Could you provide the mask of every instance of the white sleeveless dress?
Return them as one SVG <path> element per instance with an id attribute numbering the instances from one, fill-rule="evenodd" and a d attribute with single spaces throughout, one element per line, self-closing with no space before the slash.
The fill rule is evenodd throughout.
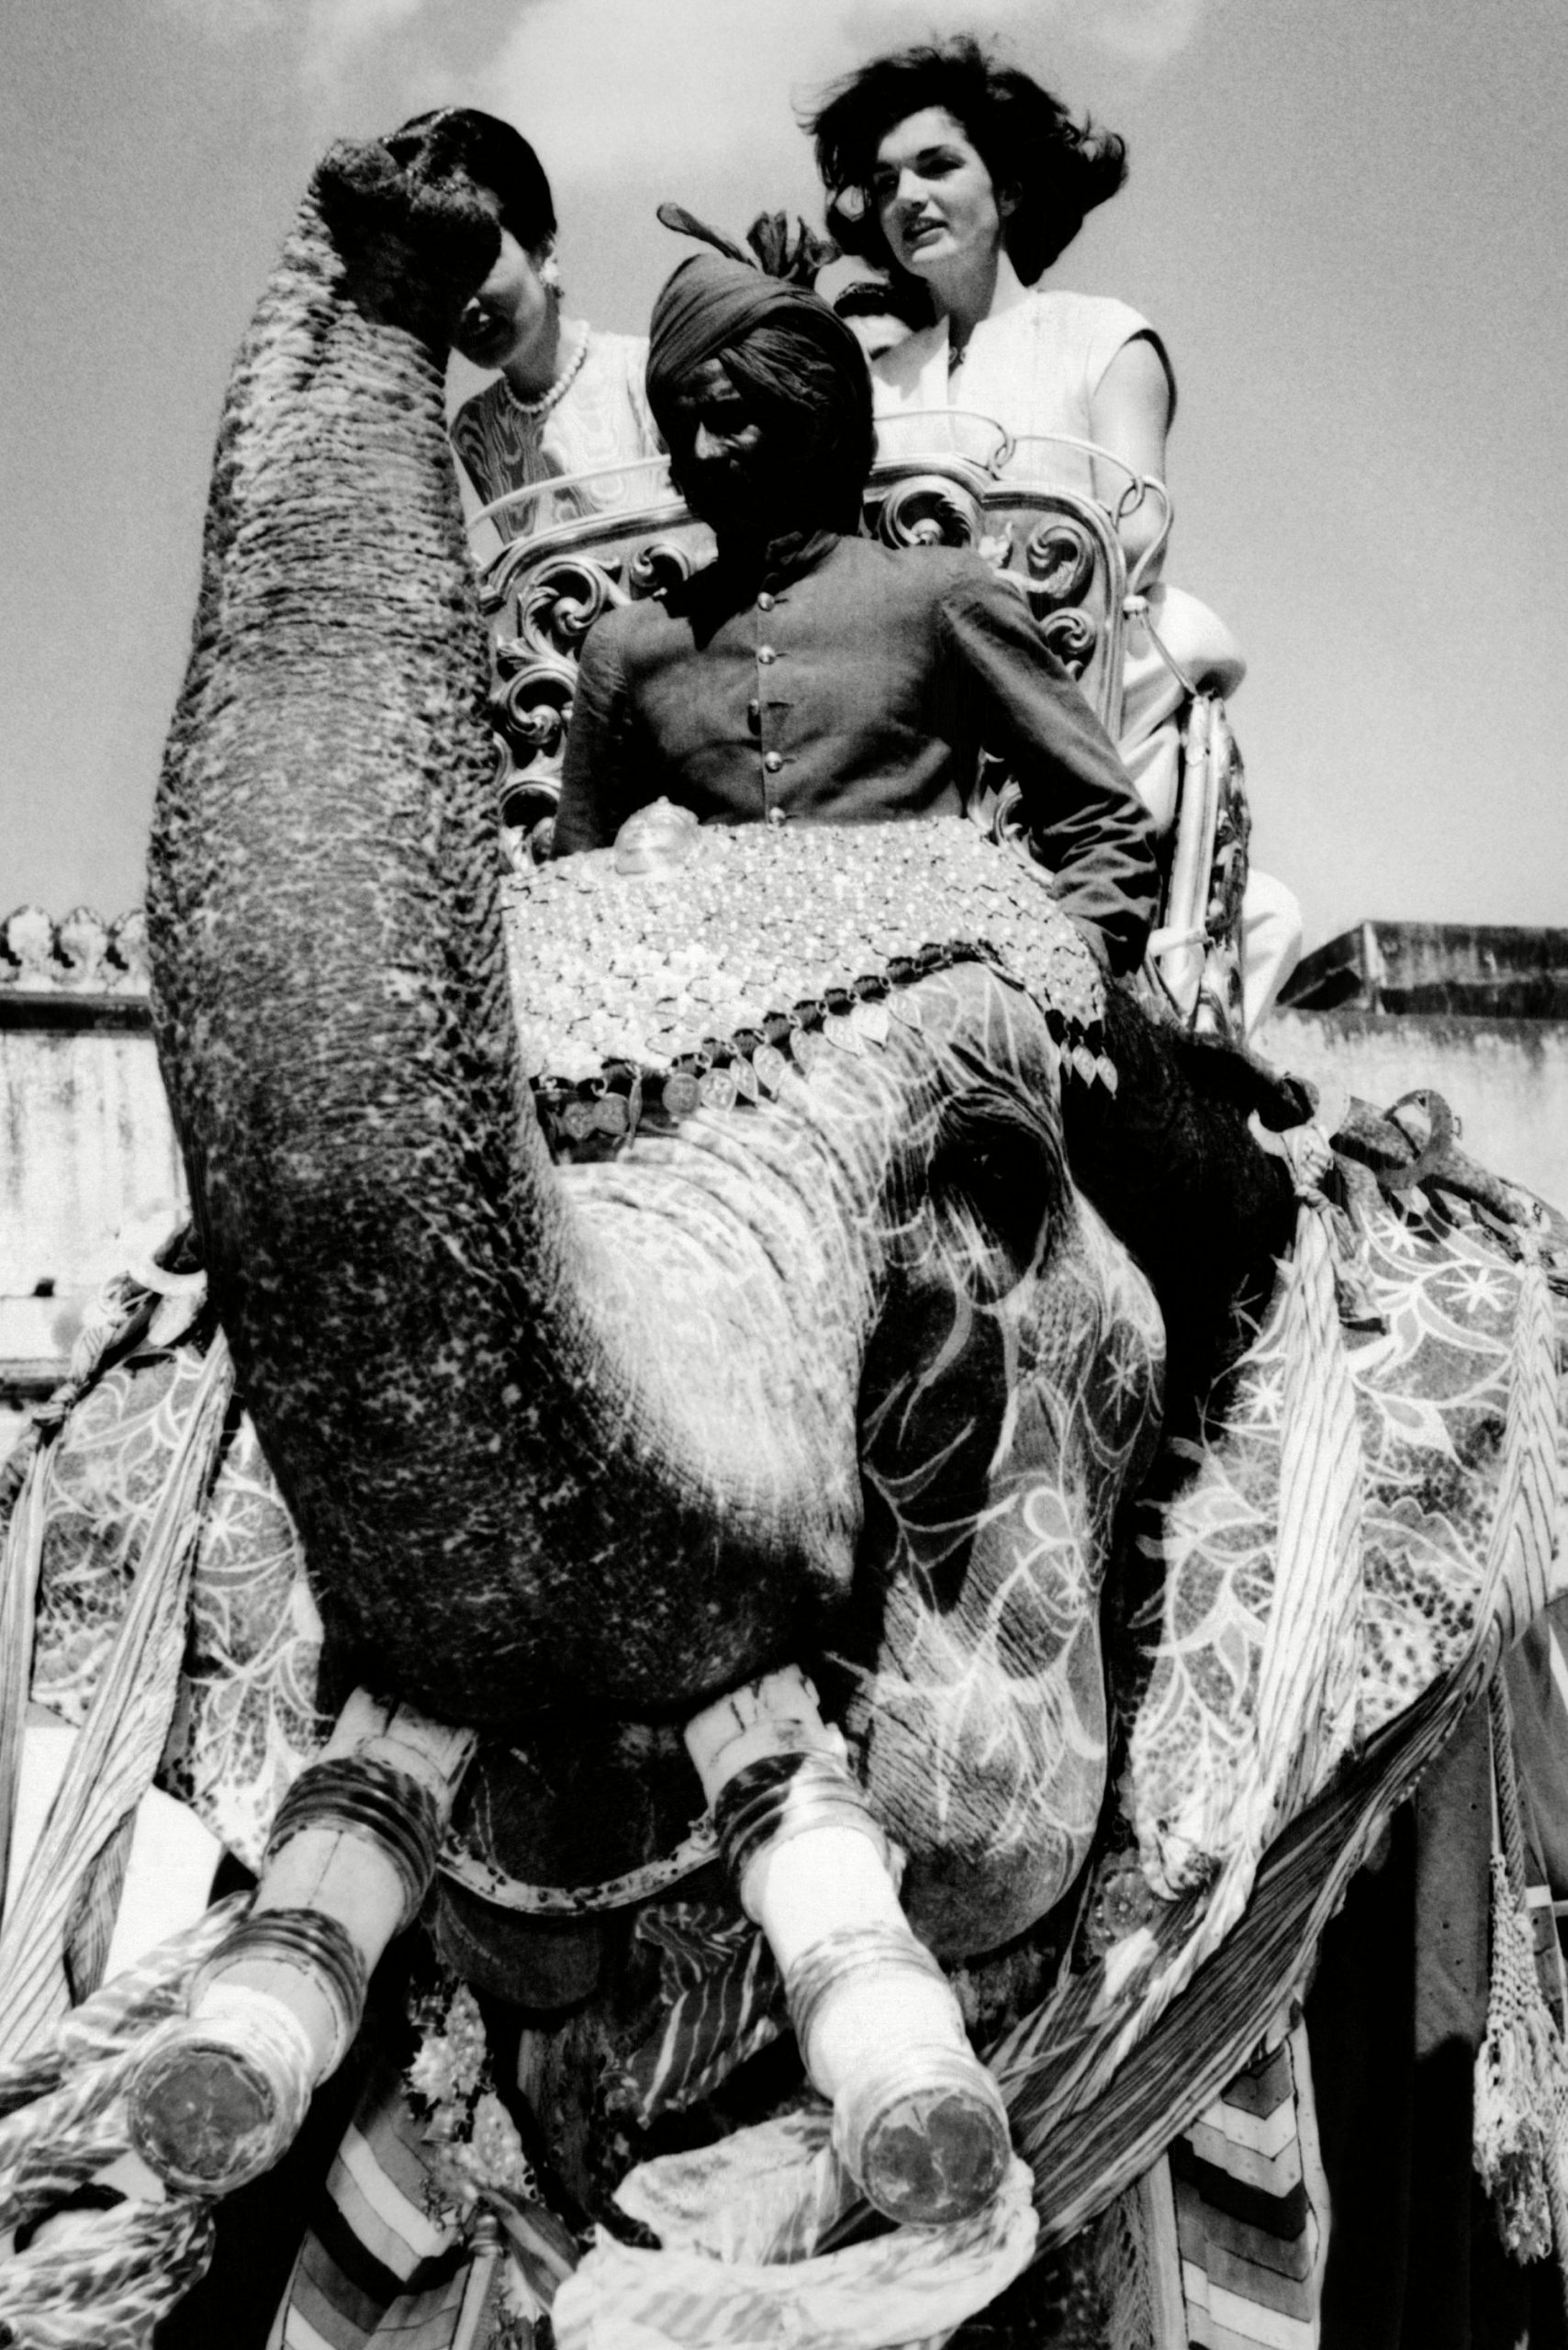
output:
<path id="1" fill-rule="evenodd" d="M 1092 442 L 1092 399 L 1107 368 L 1131 340 L 1148 338 L 1165 366 L 1175 408 L 1174 376 L 1162 341 L 1146 318 L 1119 300 L 1061 290 L 1024 289 L 975 328 L 958 368 L 949 371 L 949 335 L 945 319 L 894 346 L 871 365 L 879 453 L 886 458 L 951 450 L 981 462 L 995 462 L 1003 438 L 1012 443 L 998 467 L 1002 478 L 1031 479 L 1113 503 L 1125 486 L 1126 476 L 1047 436 Z M 1178 778 L 1177 712 L 1184 691 L 1136 619 L 1126 640 L 1121 755 L 1162 834 L 1174 823 Z M 1206 605 L 1180 588 L 1159 581 L 1148 590 L 1149 617 L 1169 652 L 1193 687 L 1230 698 L 1245 677 L 1245 658 L 1231 631 Z M 1244 983 L 1249 1029 L 1260 1021 L 1300 955 L 1301 918 L 1294 899 L 1283 886 L 1260 872 L 1251 878 L 1243 917 Z"/>

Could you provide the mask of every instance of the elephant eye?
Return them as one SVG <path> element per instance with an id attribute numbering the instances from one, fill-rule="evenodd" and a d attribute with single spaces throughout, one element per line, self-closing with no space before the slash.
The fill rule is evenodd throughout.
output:
<path id="1" fill-rule="evenodd" d="M 1031 1105 L 1000 1091 L 983 1087 L 962 1094 L 946 1105 L 930 1168 L 931 1192 L 949 1211 L 964 1210 L 1000 1262 L 983 1275 L 976 1265 L 980 1287 L 1002 1295 L 1028 1271 L 1042 1252 L 1050 1204 L 1061 1183 L 1061 1158 L 1057 1137 Z"/>

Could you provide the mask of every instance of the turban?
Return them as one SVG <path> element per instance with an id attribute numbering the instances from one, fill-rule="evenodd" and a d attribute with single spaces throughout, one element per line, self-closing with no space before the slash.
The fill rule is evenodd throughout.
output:
<path id="1" fill-rule="evenodd" d="M 796 332 L 817 352 L 844 367 L 854 383 L 864 374 L 865 363 L 854 334 L 812 290 L 773 277 L 758 268 L 713 252 L 693 255 L 678 266 L 656 297 L 651 321 L 647 384 L 649 402 L 662 423 L 661 406 L 695 367 L 741 341 L 759 325 Z"/>

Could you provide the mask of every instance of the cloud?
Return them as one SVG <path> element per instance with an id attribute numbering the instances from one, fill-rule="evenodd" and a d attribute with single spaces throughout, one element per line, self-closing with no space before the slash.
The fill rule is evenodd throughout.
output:
<path id="1" fill-rule="evenodd" d="M 536 140 L 559 193 L 575 208 L 619 184 L 700 196 L 739 172 L 778 203 L 813 206 L 816 193 L 797 114 L 835 79 L 876 51 L 971 27 L 1076 103 L 1115 104 L 1105 79 L 1121 88 L 1160 73 L 1228 0 L 984 0 L 957 6 L 939 0 L 146 0 L 215 41 L 264 47 L 295 85 L 312 135 L 372 129 L 438 103 L 474 103 L 514 121 Z"/>
<path id="2" fill-rule="evenodd" d="M 284 15 L 279 0 L 153 0 L 157 12 L 189 25 L 210 41 L 236 40 L 277 28 Z"/>
<path id="3" fill-rule="evenodd" d="M 1076 10 L 1073 22 L 1081 36 L 1137 65 L 1154 71 L 1173 61 L 1189 44 L 1205 17 L 1214 13 L 1213 0 L 1107 0 L 1092 11 Z"/>
<path id="4" fill-rule="evenodd" d="M 392 39 L 417 22 L 425 10 L 428 0 L 306 0 L 303 28 L 303 65 L 307 81 L 319 89 L 335 90 L 364 51 Z"/>
<path id="5" fill-rule="evenodd" d="M 553 147 L 575 154 L 574 176 L 612 177 L 631 169 L 678 164 L 698 169 L 792 134 L 791 109 L 878 49 L 930 38 L 934 16 L 946 15 L 946 30 L 976 21 L 970 11 L 939 11 L 914 0 L 531 0 L 485 75 L 488 104 L 517 119 L 550 124 Z M 1048 75 L 1052 39 L 1065 33 L 1145 70 L 1165 64 L 1188 44 L 1211 0 L 991 0 L 981 15 L 981 30 L 998 35 L 1019 62 Z"/>
<path id="6" fill-rule="evenodd" d="M 285 25 L 299 40 L 299 70 L 312 99 L 349 105 L 365 83 L 401 87 L 411 106 L 462 95 L 526 125 L 549 126 L 548 147 L 579 185 L 635 171 L 643 176 L 683 166 L 691 173 L 796 139 L 791 108 L 875 50 L 972 25 L 1048 79 L 1064 39 L 1147 73 L 1173 60 L 1221 0 L 992 0 L 978 8 L 943 7 L 924 0 L 162 0 L 208 23 Z"/>

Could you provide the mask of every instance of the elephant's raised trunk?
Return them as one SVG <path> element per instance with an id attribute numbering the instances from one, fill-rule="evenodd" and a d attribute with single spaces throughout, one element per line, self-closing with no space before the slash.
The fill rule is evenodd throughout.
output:
<path id="1" fill-rule="evenodd" d="M 449 1717 L 503 1721 L 566 1673 L 581 1689 L 679 1703 L 754 1665 L 790 1638 L 803 1593 L 848 1572 L 853 1464 L 755 1462 L 742 1505 L 721 1508 L 668 1424 L 682 1372 L 618 1326 L 617 1304 L 636 1288 L 618 1239 L 571 1213 L 539 1133 L 509 1010 L 489 739 L 481 716 L 488 670 L 442 420 L 442 339 L 494 251 L 494 222 L 461 190 L 411 186 L 382 149 L 337 149 L 321 169 L 240 357 L 218 450 L 193 659 L 167 751 L 152 849 L 150 906 L 160 1048 L 220 1311 L 263 1442 L 300 1526 L 329 1615 L 392 1684 Z M 853 1390 L 823 1416 L 852 1431 Z"/>

